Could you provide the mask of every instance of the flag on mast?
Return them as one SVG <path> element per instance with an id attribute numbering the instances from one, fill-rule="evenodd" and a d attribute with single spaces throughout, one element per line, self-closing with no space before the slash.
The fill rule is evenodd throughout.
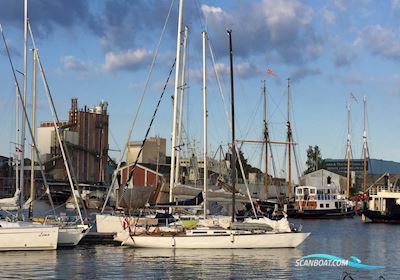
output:
<path id="1" fill-rule="evenodd" d="M 277 75 L 272 69 L 268 68 L 266 72 L 268 75 L 275 77 L 277 77 Z"/>
<path id="2" fill-rule="evenodd" d="M 17 146 L 16 147 L 15 149 L 17 153 L 22 153 L 23 150 L 21 150 L 23 149 Z"/>

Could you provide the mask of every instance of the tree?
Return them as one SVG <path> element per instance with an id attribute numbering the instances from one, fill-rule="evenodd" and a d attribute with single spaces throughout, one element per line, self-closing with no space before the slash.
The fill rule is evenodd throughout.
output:
<path id="1" fill-rule="evenodd" d="M 250 164 L 248 163 L 248 159 L 245 158 L 243 153 L 240 149 L 239 152 L 239 156 L 237 159 L 236 165 L 236 169 L 238 173 L 238 178 L 244 179 L 243 178 L 242 173 L 240 167 L 239 161 L 239 157 L 240 157 L 243 167 L 245 175 L 248 178 L 249 173 L 263 173 L 258 168 L 254 167 Z"/>
<path id="2" fill-rule="evenodd" d="M 313 146 L 310 145 L 307 150 L 307 162 L 306 160 L 307 170 L 303 173 L 306 174 L 307 174 L 323 168 L 325 167 L 325 163 L 321 156 L 321 152 L 318 146 L 317 145 L 313 147 Z"/>

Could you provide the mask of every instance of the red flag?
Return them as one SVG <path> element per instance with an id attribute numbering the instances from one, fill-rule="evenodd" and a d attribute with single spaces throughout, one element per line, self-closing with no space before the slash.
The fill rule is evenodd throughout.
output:
<path id="1" fill-rule="evenodd" d="M 268 68 L 266 72 L 267 74 L 273 76 L 273 77 L 277 77 L 277 74 L 272 71 L 272 69 Z"/>
<path id="2" fill-rule="evenodd" d="M 16 148 L 15 148 L 17 153 L 21 153 L 22 151 L 22 149 L 20 147 L 16 146 Z"/>

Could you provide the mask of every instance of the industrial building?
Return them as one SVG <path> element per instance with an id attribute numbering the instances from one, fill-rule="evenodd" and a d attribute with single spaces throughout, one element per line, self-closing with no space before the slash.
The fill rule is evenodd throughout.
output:
<path id="1" fill-rule="evenodd" d="M 142 141 L 132 141 L 128 143 L 127 155 L 126 159 L 127 165 L 135 162 L 138 157 L 138 164 L 139 163 L 143 163 L 166 164 L 166 139 L 158 137 L 149 137 L 145 142 L 142 151 L 140 155 L 139 154 L 140 149 L 142 145 Z"/>
<path id="2" fill-rule="evenodd" d="M 94 184 L 99 183 L 107 183 L 110 179 L 107 171 L 108 161 L 108 140 L 109 118 L 107 111 L 108 102 L 101 101 L 98 106 L 91 108 L 84 107 L 83 109 L 78 110 L 78 100 L 74 97 L 71 102 L 71 108 L 69 112 L 69 120 L 57 123 L 60 129 L 70 157 L 70 164 L 77 180 L 80 183 Z M 38 147 L 42 160 L 45 164 L 46 172 L 53 176 L 54 180 L 67 181 L 67 175 L 53 122 L 42 122 L 38 130 Z"/>

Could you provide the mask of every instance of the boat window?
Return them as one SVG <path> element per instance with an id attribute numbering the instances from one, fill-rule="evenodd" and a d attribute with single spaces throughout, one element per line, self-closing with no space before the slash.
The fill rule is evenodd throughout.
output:
<path id="1" fill-rule="evenodd" d="M 336 195 L 333 195 L 333 199 L 336 199 Z"/>
<path id="2" fill-rule="evenodd" d="M 329 175 L 327 178 L 327 184 L 331 184 L 331 177 Z"/>
<path id="3" fill-rule="evenodd" d="M 303 192 L 302 193 L 303 189 L 302 188 L 298 188 L 297 190 L 297 194 L 300 194 L 300 196 Z"/>
<path id="4" fill-rule="evenodd" d="M 310 189 L 310 194 L 315 194 L 315 189 Z"/>
<path id="5" fill-rule="evenodd" d="M 327 202 L 326 204 L 326 208 L 329 208 L 329 204 Z"/>
<path id="6" fill-rule="evenodd" d="M 324 206 L 322 202 L 320 205 L 320 208 L 324 208 Z"/>
<path id="7" fill-rule="evenodd" d="M 327 193 L 330 194 L 330 189 L 327 189 Z"/>

